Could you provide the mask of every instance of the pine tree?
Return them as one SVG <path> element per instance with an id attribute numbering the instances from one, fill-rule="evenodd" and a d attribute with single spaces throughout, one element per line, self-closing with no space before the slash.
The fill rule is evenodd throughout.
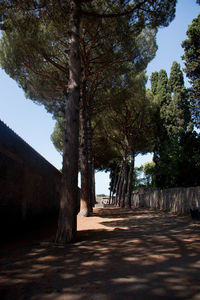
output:
<path id="1" fill-rule="evenodd" d="M 9 44 L 16 46 L 13 52 L 16 60 L 20 66 L 20 71 L 26 79 L 27 73 L 27 67 L 35 74 L 42 64 L 44 72 L 47 62 L 58 70 L 64 73 L 67 78 L 63 91 L 65 107 L 65 130 L 63 160 L 63 184 L 59 222 L 57 237 L 57 242 L 68 242 L 75 239 L 76 231 L 76 206 L 78 194 L 77 182 L 78 176 L 78 149 L 79 127 L 79 104 L 80 94 L 81 72 L 80 41 L 82 34 L 80 30 L 80 22 L 84 15 L 89 20 L 95 20 L 99 18 L 102 20 L 115 18 L 119 24 L 126 18 L 122 18 L 127 16 L 129 25 L 136 23 L 136 28 L 143 28 L 148 25 L 152 27 L 162 26 L 166 26 L 173 20 L 175 13 L 176 0 L 156 1 L 153 5 L 151 0 L 143 1 L 136 0 L 122 2 L 85 0 L 79 1 L 72 0 L 68 1 L 28 1 L 23 0 L 16 4 L 16 1 L 4 0 L 0 2 L 0 19 L 3 24 L 1 28 L 8 31 L 6 32 L 12 36 L 13 31 L 20 33 L 19 43 L 24 42 L 18 47 L 13 43 Z M 57 46 L 60 42 L 63 47 L 61 52 L 51 52 L 54 47 L 57 51 Z M 116 49 L 126 50 L 123 43 L 119 47 L 117 44 Z M 127 32 L 120 31 L 116 36 L 125 36 Z M 51 38 L 44 39 L 43 33 Z M 13 77 L 19 78 L 17 71 Z M 100 40 L 98 48 L 103 47 Z M 53 30 L 47 30 L 50 25 Z M 23 84 L 25 80 L 19 79 Z M 35 64 L 29 64 L 30 60 Z M 39 71 L 38 76 L 42 74 Z M 28 81 L 30 85 L 32 81 Z"/>
<path id="2" fill-rule="evenodd" d="M 146 78 L 142 72 L 136 76 L 131 71 L 121 78 L 121 83 L 110 91 L 112 96 L 109 101 L 106 112 L 104 112 L 103 120 L 104 130 L 109 140 L 115 143 L 115 144 L 118 149 L 118 153 L 121 153 L 122 167 L 121 176 L 121 180 L 119 184 L 119 190 L 117 194 L 117 202 L 119 202 L 122 207 L 126 206 L 130 207 L 131 204 L 130 197 L 132 189 L 133 173 L 135 157 L 138 153 L 144 153 L 151 149 L 151 132 L 152 128 L 151 119 L 151 111 L 152 109 L 147 97 L 145 89 Z M 146 133 L 148 130 L 148 136 Z M 129 169 L 129 175 L 127 174 Z M 127 198 L 125 197 L 127 192 Z"/>

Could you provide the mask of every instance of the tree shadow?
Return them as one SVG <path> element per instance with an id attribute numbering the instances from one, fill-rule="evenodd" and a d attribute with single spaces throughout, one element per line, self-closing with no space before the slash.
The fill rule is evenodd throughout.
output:
<path id="1" fill-rule="evenodd" d="M 188 219 L 167 214 L 138 210 L 134 212 L 122 215 L 120 210 L 116 209 L 110 217 L 108 211 L 106 217 L 111 219 L 105 222 L 103 217 L 102 222 L 108 229 L 83 230 L 78 232 L 76 243 L 65 246 L 56 246 L 53 242 L 45 241 L 27 245 L 20 249 L 16 249 L 0 259 L 0 299 L 104 299 L 198 299 L 200 292 L 200 241 L 199 237 L 200 229 L 198 224 L 191 223 Z M 96 216 L 102 215 L 97 212 Z"/>

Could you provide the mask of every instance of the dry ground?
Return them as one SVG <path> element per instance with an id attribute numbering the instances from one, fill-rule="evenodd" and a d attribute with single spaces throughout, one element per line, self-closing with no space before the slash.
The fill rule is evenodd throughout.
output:
<path id="1" fill-rule="evenodd" d="M 31 233 L 30 235 L 6 244 L 1 250 L 0 265 L 0 299 L 15 300 L 29 299 L 33 300 L 48 299 L 57 300 L 80 299 L 93 300 L 116 299 L 200 299 L 200 223 L 191 221 L 189 217 L 182 217 L 160 212 L 139 209 L 135 210 L 123 210 L 118 208 L 94 209 L 94 216 L 87 218 L 78 218 L 78 235 L 76 243 L 65 246 L 57 246 L 48 239 L 56 233 L 54 224 L 44 231 Z"/>

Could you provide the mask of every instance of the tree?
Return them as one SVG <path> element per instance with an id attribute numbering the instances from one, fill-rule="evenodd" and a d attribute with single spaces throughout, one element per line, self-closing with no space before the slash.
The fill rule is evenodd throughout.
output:
<path id="1" fill-rule="evenodd" d="M 166 72 L 163 70 L 159 72 L 154 100 L 157 104 L 157 111 L 154 119 L 156 124 L 154 148 L 155 176 L 155 186 L 162 187 L 187 186 L 192 182 L 188 177 L 183 170 L 190 166 L 191 168 L 196 170 L 196 159 L 194 159 L 192 163 L 186 165 L 186 155 L 189 162 L 193 156 L 192 152 L 195 151 L 198 137 L 194 134 L 193 129 L 194 127 L 191 118 L 189 97 L 186 89 L 184 85 L 183 74 L 180 68 L 180 64 L 173 62 L 170 73 L 169 81 Z M 191 145 L 190 151 L 186 150 L 187 141 L 193 141 L 193 145 Z M 184 173 L 186 177 L 182 177 Z M 196 180 L 193 180 L 195 185 Z"/>
<path id="2" fill-rule="evenodd" d="M 154 96 L 155 94 L 156 96 L 157 91 L 158 77 L 158 72 L 153 72 L 151 75 L 151 79 L 150 77 L 151 83 L 151 90 Z"/>
<path id="3" fill-rule="evenodd" d="M 154 186 L 154 175 L 155 163 L 153 162 L 148 162 L 143 165 L 145 178 L 147 187 L 151 187 Z"/>
<path id="4" fill-rule="evenodd" d="M 69 45 L 69 72 L 68 95 L 66 98 L 65 119 L 65 132 L 64 139 L 63 162 L 63 174 L 62 191 L 60 203 L 60 208 L 59 219 L 56 242 L 70 242 L 75 240 L 77 228 L 76 219 L 78 192 L 78 155 L 79 143 L 78 139 L 79 135 L 79 107 L 80 89 L 81 63 L 79 49 L 80 49 L 79 42 L 80 11 L 80 3 L 72 0 L 70 8 L 71 12 L 69 22 L 69 37 L 68 41 Z"/>
<path id="5" fill-rule="evenodd" d="M 170 90 L 171 93 L 175 93 L 174 92 L 181 89 L 184 85 L 184 81 L 183 74 L 180 68 L 180 64 L 178 64 L 175 60 L 172 64 L 172 66 L 170 72 L 170 76 L 168 82 L 168 86 Z"/>
<path id="6" fill-rule="evenodd" d="M 45 67 L 50 65 L 54 67 L 55 76 L 58 77 L 60 71 L 66 75 L 62 75 L 63 81 L 67 78 L 63 92 L 63 96 L 66 110 L 65 119 L 65 143 L 63 155 L 63 178 L 60 209 L 60 213 L 57 237 L 57 241 L 71 241 L 75 239 L 76 231 L 76 207 L 78 195 L 77 183 L 78 161 L 78 143 L 79 121 L 79 104 L 80 74 L 81 70 L 80 65 L 79 42 L 80 4 L 75 1 L 70 1 L 65 7 L 69 11 L 68 18 L 65 17 L 68 27 L 68 36 L 65 35 L 69 49 L 68 56 L 68 60 L 64 52 L 61 60 L 57 55 L 57 40 L 59 29 L 55 26 L 57 14 L 58 4 L 54 6 L 54 10 L 50 3 L 48 4 L 39 2 L 31 1 L 27 3 L 23 1 L 16 5 L 11 1 L 3 1 L 1 4 L 1 13 L 3 10 L 3 28 L 6 32 L 8 37 L 8 41 L 14 38 L 16 43 L 10 43 L 10 48 L 16 63 L 19 67 L 13 73 L 12 65 L 7 64 L 8 70 L 11 66 L 11 75 L 21 83 L 26 89 L 26 83 L 32 84 L 28 76 L 33 73 L 43 77 L 45 72 Z M 63 58 L 67 64 L 68 70 L 62 63 Z M 24 41 L 24 46 L 18 47 L 19 43 Z M 53 11 L 56 16 L 52 16 Z M 16 39 L 17 34 L 20 39 Z M 70 157 L 69 153 L 74 153 Z M 59 12 L 63 11 L 59 8 Z M 30 68 L 30 72 L 26 71 Z"/>
<path id="7" fill-rule="evenodd" d="M 140 33 L 142 34 L 136 36 L 132 33 L 128 35 L 128 28 L 127 31 L 126 40 L 129 39 L 129 46 L 132 45 L 130 49 L 127 47 L 121 53 L 115 50 L 117 42 L 121 44 L 125 42 L 119 38 L 115 39 L 114 50 L 110 39 L 104 43 L 104 48 L 103 52 L 99 50 L 94 52 L 92 47 L 87 45 L 83 38 L 81 45 L 82 60 L 84 60 L 84 72 L 81 89 L 80 123 L 81 124 L 80 155 L 81 183 L 81 215 L 86 216 L 90 215 L 89 214 L 91 200 L 89 182 L 89 165 L 87 166 L 89 147 L 91 148 L 91 142 L 88 144 L 89 137 L 88 133 L 89 129 L 92 130 L 88 123 L 91 123 L 91 117 L 99 112 L 106 107 L 107 103 L 106 97 L 106 93 L 102 93 L 98 88 L 99 83 L 102 91 L 103 84 L 106 92 L 110 86 L 117 84 L 116 79 L 116 74 L 119 73 L 125 72 L 127 68 L 122 64 L 127 65 L 123 62 L 131 60 L 131 64 L 139 69 L 145 68 L 147 64 L 153 57 L 157 48 L 155 42 L 155 37 L 156 31 L 147 28 Z M 104 32 L 104 36 L 100 36 L 102 41 L 106 32 L 102 30 L 95 33 L 95 39 L 90 38 L 94 48 L 99 40 L 97 36 L 100 32 Z M 62 146 L 62 141 L 56 141 L 56 147 L 58 143 Z M 90 154 L 90 161 L 92 161 L 92 154 Z M 91 74 L 88 77 L 87 72 L 88 68 L 89 69 L 88 73 Z M 97 72 L 101 67 L 101 73 Z M 99 55 L 101 60 L 98 62 Z M 111 71 L 114 75 L 110 75 Z M 111 58 L 110 53 L 112 53 Z"/>
<path id="8" fill-rule="evenodd" d="M 81 160 L 80 166 L 83 180 L 81 184 L 81 211 L 83 207 L 82 215 L 87 216 L 89 213 L 89 204 L 92 198 L 91 191 L 91 172 L 92 168 L 91 139 L 91 114 L 94 109 L 92 106 L 94 96 L 99 86 L 105 85 L 105 80 L 110 74 L 118 71 L 124 61 L 128 61 L 137 62 L 137 68 L 142 66 L 150 60 L 148 48 L 154 48 L 154 37 L 157 31 L 146 29 L 142 31 L 142 27 L 137 24 L 129 25 L 129 18 L 125 18 L 120 22 L 113 17 L 109 22 L 107 18 L 102 24 L 101 19 L 92 20 L 93 26 L 90 26 L 91 22 L 83 18 L 81 28 L 82 37 L 80 41 L 80 50 L 82 65 L 81 92 L 80 120 L 81 132 L 80 154 Z M 5 53 L 2 54 L 5 69 L 16 79 L 25 90 L 28 97 L 44 104 L 49 111 L 53 111 L 56 118 L 60 116 L 60 112 L 64 111 L 63 104 L 64 102 L 63 91 L 67 90 L 66 83 L 60 78 L 63 71 L 65 79 L 68 73 L 64 67 L 66 58 L 68 61 L 68 44 L 61 32 L 52 25 L 51 20 L 47 19 L 50 23 L 44 33 L 43 30 L 43 21 L 40 26 L 36 21 L 35 27 L 33 21 L 33 41 L 28 34 L 28 43 L 26 37 L 27 32 L 22 27 L 22 33 L 20 26 L 18 31 L 3 37 L 3 41 L 6 41 Z M 52 89 L 51 84 L 56 85 L 56 90 Z M 34 44 L 33 52 L 28 50 Z M 7 59 L 7 52 L 9 51 L 9 65 Z M 36 44 L 35 40 L 35 36 L 39 38 Z M 126 36 L 119 33 L 121 32 L 126 32 Z M 16 63 L 16 53 L 18 53 L 18 59 Z M 113 25 L 108 27 L 108 22 Z M 13 45 L 17 46 L 13 50 Z M 24 50 L 19 53 L 20 49 Z M 24 58 L 26 62 L 24 65 Z"/>
<path id="9" fill-rule="evenodd" d="M 180 68 L 180 64 L 174 61 L 171 68 L 170 75 L 168 82 L 168 86 L 171 94 L 171 99 L 166 104 L 164 108 L 164 112 L 165 126 L 168 132 L 172 137 L 176 138 L 187 131 L 193 130 L 193 125 L 191 121 L 190 104 L 188 94 L 184 84 L 183 74 Z"/>
<path id="10" fill-rule="evenodd" d="M 116 145 L 119 154 L 122 158 L 120 178 L 118 184 L 118 190 L 116 193 L 117 202 L 119 202 L 122 207 L 126 206 L 130 207 L 131 203 L 130 198 L 132 189 L 133 173 L 135 156 L 141 152 L 145 153 L 150 149 L 151 139 L 151 106 L 146 96 L 145 89 L 146 78 L 143 72 L 135 76 L 132 71 L 121 77 L 121 81 L 118 86 L 114 86 L 110 93 L 112 96 L 110 98 L 102 119 L 104 132 L 109 140 Z M 145 133 L 148 129 L 148 135 Z"/>
<path id="11" fill-rule="evenodd" d="M 135 188 L 142 187 L 147 187 L 147 188 L 151 187 L 155 187 L 154 178 L 155 174 L 155 163 L 153 162 L 148 162 L 135 169 L 135 177 L 136 175 L 135 182 Z"/>
<path id="12" fill-rule="evenodd" d="M 88 38 L 86 41 L 82 40 L 81 49 L 83 65 L 84 69 L 83 80 L 85 86 L 83 94 L 84 96 L 84 100 L 81 99 L 81 110 L 85 110 L 81 115 L 81 140 L 87 141 L 80 144 L 80 156 L 91 162 L 92 160 L 92 151 L 91 136 L 92 130 L 91 125 L 91 119 L 95 113 L 99 113 L 103 106 L 106 106 L 106 97 L 102 91 L 101 92 L 103 86 L 106 92 L 109 86 L 116 84 L 114 77 L 118 73 L 122 73 L 124 68 L 125 62 L 131 62 L 131 64 L 138 68 L 144 68 L 151 58 L 156 48 L 154 38 L 157 30 L 152 30 L 147 27 L 144 30 L 136 24 L 130 27 L 128 19 L 126 18 L 119 23 L 114 19 L 110 21 L 104 21 L 104 25 L 102 29 L 102 24 L 98 24 L 98 31 L 94 31 L 94 38 L 90 38 L 92 46 L 87 44 Z M 81 184 L 81 214 L 85 216 L 89 215 L 90 192 L 89 185 L 86 184 L 86 179 L 90 173 L 88 168 L 81 164 L 81 177 L 85 183 L 85 184 Z M 109 27 L 112 22 L 112 30 L 107 28 L 106 23 Z M 120 34 L 121 31 L 126 32 L 125 37 Z M 114 28 L 117 35 L 117 38 L 113 32 Z M 99 40 L 103 46 L 99 47 Z"/>
<path id="13" fill-rule="evenodd" d="M 185 63 L 185 68 L 184 70 L 192 86 L 189 90 L 190 98 L 191 98 L 192 110 L 193 117 L 195 121 L 196 126 L 200 128 L 200 88 L 199 90 L 200 84 L 200 30 L 200 15 L 199 13 L 198 17 L 193 20 L 192 24 L 188 26 L 187 34 L 188 38 L 184 41 L 182 42 L 182 46 L 184 49 L 184 54 L 182 57 Z"/>
<path id="14" fill-rule="evenodd" d="M 40 48 L 36 47 L 36 53 L 39 48 L 39 55 L 36 60 L 45 65 L 47 61 L 64 73 L 69 75 L 68 84 L 64 90 L 65 108 L 65 131 L 63 161 L 63 190 L 61 200 L 59 223 L 57 237 L 57 242 L 66 242 L 71 241 L 75 238 L 76 232 L 76 206 L 78 190 L 77 188 L 78 168 L 78 147 L 79 125 L 79 106 L 80 90 L 81 68 L 80 57 L 79 28 L 81 16 L 85 15 L 89 18 L 119 18 L 119 23 L 122 16 L 129 16 L 130 24 L 137 20 L 141 27 L 148 25 L 153 27 L 158 26 L 167 26 L 174 17 L 175 11 L 176 0 L 154 1 L 127 1 L 123 2 L 103 1 L 104 2 L 86 0 L 78 1 L 73 0 L 64 2 L 56 1 L 28 1 L 23 1 L 19 2 L 5 0 L 0 3 L 0 20 L 3 22 L 2 29 L 9 31 L 18 28 L 20 23 L 21 28 L 27 28 L 25 44 L 23 46 L 25 50 L 31 34 L 33 39 L 33 33 L 30 29 L 32 24 L 36 25 L 42 21 L 44 32 L 49 20 L 54 28 L 58 29 L 59 34 L 65 35 L 63 44 L 67 43 L 69 57 L 64 59 L 65 65 L 60 64 L 59 57 L 54 57 L 47 55 Z M 29 58 L 36 46 L 40 45 L 40 36 L 35 35 L 35 42 L 29 50 Z M 55 44 L 48 39 L 50 49 L 58 42 L 54 39 Z M 63 23 L 68 25 L 67 31 L 63 30 Z M 25 68 L 23 73 L 25 78 L 27 73 Z M 23 66 L 25 66 L 26 61 L 25 59 Z M 59 18 L 61 14 L 63 18 Z"/>
<path id="15" fill-rule="evenodd" d="M 156 31 L 147 28 L 141 32 L 141 33 L 134 42 L 131 49 L 124 49 L 121 54 L 114 49 L 115 54 L 114 52 L 111 58 L 109 54 L 113 52 L 113 49 L 110 44 L 110 38 L 108 45 L 105 42 L 104 46 L 110 47 L 101 52 L 101 61 L 94 63 L 94 54 L 90 46 L 89 50 L 91 54 L 88 56 L 88 46 L 84 44 L 84 40 L 82 40 L 81 51 L 83 52 L 82 56 L 84 60 L 84 70 L 90 69 L 91 74 L 91 69 L 95 69 L 95 65 L 97 70 L 101 67 L 101 74 L 95 74 L 95 81 L 91 75 L 86 77 L 85 70 L 83 75 L 85 87 L 83 89 L 83 82 L 82 85 L 80 117 L 81 129 L 80 153 L 81 180 L 83 180 L 81 187 L 81 215 L 85 216 L 89 215 L 90 203 L 89 199 L 90 199 L 88 191 L 90 190 L 87 178 L 89 173 L 86 165 L 88 148 L 87 123 L 93 115 L 98 113 L 107 106 L 107 98 L 106 91 L 111 87 L 117 84 L 116 77 L 117 72 L 119 75 L 127 70 L 125 61 L 130 60 L 135 69 L 138 68 L 139 70 L 146 67 L 147 63 L 154 57 L 156 49 L 155 38 Z M 94 92 L 94 84 L 97 88 L 100 77 L 101 90 L 103 85 L 105 86 L 105 92 L 103 93 L 99 89 Z M 126 38 L 129 38 L 129 46 L 131 45 L 130 38 L 133 40 L 136 38 L 133 34 L 130 36 L 127 30 L 127 34 Z M 99 53 L 95 52 L 95 59 L 97 60 Z M 98 42 L 97 36 L 101 33 L 96 33 L 95 36 Z M 123 40 L 117 39 L 122 44 Z M 111 77 L 110 73 L 111 69 L 113 74 Z M 57 144 L 62 142 L 55 141 Z M 89 63 L 91 59 L 93 63 Z M 94 158 L 97 156 L 94 153 Z M 83 160 L 86 163 L 82 164 Z M 88 63 L 85 62 L 88 59 Z M 108 154 L 107 157 L 111 157 Z M 95 46 L 96 41 L 94 43 Z M 105 153 L 104 149 L 103 153 Z"/>
<path id="16" fill-rule="evenodd" d="M 168 79 L 167 72 L 165 70 L 161 69 L 158 74 L 158 77 L 156 91 L 156 96 L 157 100 L 161 105 L 165 103 L 169 100 L 169 92 Z"/>
<path id="17" fill-rule="evenodd" d="M 64 132 L 64 118 L 60 118 L 59 120 L 58 118 L 55 124 L 53 133 L 51 135 L 51 139 L 57 151 L 61 154 L 63 153 L 63 148 Z"/>

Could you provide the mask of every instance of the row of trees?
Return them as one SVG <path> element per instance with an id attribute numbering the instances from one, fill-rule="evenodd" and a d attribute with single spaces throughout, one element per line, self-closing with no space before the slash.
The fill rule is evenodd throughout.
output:
<path id="1" fill-rule="evenodd" d="M 146 92 L 149 96 L 154 106 L 154 110 L 151 113 L 151 120 L 153 128 L 153 136 L 151 134 L 149 148 L 154 153 L 153 162 L 136 169 L 135 170 L 133 187 L 141 186 L 162 187 L 160 188 L 183 186 L 195 186 L 200 184 L 199 171 L 200 173 L 200 136 L 198 132 L 200 116 L 199 104 L 200 96 L 199 92 L 200 82 L 200 55 L 199 50 L 200 46 L 199 42 L 200 38 L 200 14 L 188 28 L 187 34 L 188 38 L 181 44 L 185 52 L 183 58 L 185 62 L 185 72 L 190 81 L 191 87 L 187 90 L 184 85 L 183 74 L 178 63 L 174 62 L 172 66 L 169 79 L 165 70 L 160 70 L 160 72 L 154 72 L 151 76 L 151 90 Z M 118 192 L 117 187 L 113 183 L 116 176 L 111 174 L 111 185 L 110 183 L 111 195 L 114 191 L 117 197 Z M 142 171 L 144 177 L 140 176 Z"/>
<path id="2" fill-rule="evenodd" d="M 141 127 L 132 122 L 132 130 L 139 134 L 140 147 L 138 149 L 139 154 L 149 151 L 153 152 L 153 162 L 145 165 L 140 168 L 135 169 L 134 180 L 130 182 L 135 188 L 139 186 L 155 187 L 168 188 L 166 187 L 195 186 L 200 185 L 200 179 L 199 175 L 200 169 L 200 136 L 195 129 L 191 111 L 191 99 L 187 90 L 184 85 L 183 74 L 180 68 L 180 64 L 173 62 L 169 78 L 166 71 L 162 70 L 152 73 L 151 78 L 151 90 L 146 90 L 146 98 L 149 99 L 149 105 L 147 108 L 147 113 L 142 123 L 142 127 L 144 131 L 144 140 L 141 132 L 139 131 Z M 112 193 L 116 193 L 116 201 L 119 205 L 119 199 L 125 200 L 125 194 L 127 195 L 126 199 L 130 202 L 129 193 L 129 185 L 126 185 L 126 175 L 124 175 L 124 171 L 120 173 L 118 168 L 117 174 L 126 186 L 124 193 L 122 188 L 119 183 L 117 185 L 115 180 L 116 176 L 115 172 L 111 171 L 111 178 L 110 189 Z M 130 170 L 132 163 L 129 157 L 127 163 Z M 141 108 L 144 109 L 145 105 L 140 100 Z M 123 126 L 120 125 L 118 129 L 121 134 Z M 135 139 L 132 145 L 137 146 L 137 139 Z M 142 171 L 145 177 L 142 178 Z M 139 120 L 139 114 L 136 119 Z M 119 117 L 117 120 L 119 126 Z M 134 103 L 134 108 L 137 106 Z"/>
<path id="3" fill-rule="evenodd" d="M 183 74 L 178 63 L 174 62 L 172 66 L 169 79 L 165 70 L 160 70 L 160 72 L 154 72 L 151 76 L 151 90 L 146 90 L 146 97 L 150 99 L 151 109 L 148 108 L 149 115 L 148 134 L 145 145 L 148 146 L 146 150 L 153 152 L 153 162 L 134 169 L 134 181 L 131 182 L 133 189 L 141 186 L 152 187 L 160 187 L 162 188 L 184 186 L 196 186 L 200 184 L 200 179 L 199 175 L 200 169 L 200 135 L 196 131 L 199 127 L 199 88 L 200 84 L 199 80 L 200 76 L 199 61 L 200 56 L 199 52 L 200 28 L 200 14 L 188 28 L 187 34 L 188 38 L 181 44 L 185 51 L 183 58 L 185 62 L 185 70 L 186 74 L 190 80 L 191 88 L 186 89 L 184 83 Z M 130 189 L 130 182 L 126 180 L 127 174 L 127 169 L 131 170 L 132 160 L 128 159 L 125 173 L 121 171 L 119 165 L 115 170 L 111 167 L 110 198 L 117 204 L 124 206 L 125 198 L 128 206 L 130 199 L 129 193 Z M 133 125 L 137 133 L 138 127 Z M 142 138 L 141 132 L 139 135 L 141 142 Z M 123 128 L 119 126 L 120 133 Z M 143 153 L 144 148 L 138 152 Z M 144 103 L 140 103 L 144 108 Z M 123 188 L 125 183 L 126 189 Z M 112 198 L 115 193 L 116 197 Z"/>
<path id="4" fill-rule="evenodd" d="M 94 168 L 112 169 L 121 166 L 121 172 L 123 180 L 118 180 L 119 192 L 123 189 L 122 206 L 125 205 L 125 193 L 132 182 L 134 159 L 137 153 L 151 151 L 153 145 L 152 140 L 154 129 L 151 119 L 152 112 L 155 108 L 151 93 L 145 91 L 145 79 L 144 71 L 149 61 L 154 57 L 156 50 L 155 36 L 159 26 L 167 26 L 174 17 L 176 0 L 171 0 L 99 1 L 94 0 L 48 1 L 41 0 L 21 1 L 3 0 L 0 4 L 0 14 L 1 28 L 4 32 L 1 40 L 0 55 L 0 63 L 5 70 L 25 91 L 27 97 L 45 106 L 48 111 L 52 112 L 57 121 L 55 135 L 64 133 L 63 143 L 57 140 L 56 145 L 63 153 L 63 179 L 59 221 L 56 242 L 68 242 L 75 239 L 78 189 L 77 184 L 79 165 L 81 172 L 81 213 L 87 217 L 91 208 L 94 194 L 93 183 L 93 174 Z"/>
<path id="5" fill-rule="evenodd" d="M 103 170 L 105 169 L 109 170 L 111 179 L 110 186 L 111 196 L 115 195 L 115 204 L 122 206 L 131 206 L 131 192 L 134 187 L 140 186 L 165 187 L 191 186 L 200 184 L 200 180 L 198 175 L 200 170 L 200 138 L 195 129 L 191 111 L 191 104 L 189 94 L 184 85 L 183 74 L 178 63 L 173 61 L 169 78 L 165 70 L 152 73 L 151 78 L 151 90 L 145 90 L 146 78 L 144 73 L 140 73 L 136 76 L 128 72 L 114 88 L 109 91 L 104 108 L 103 113 L 99 112 L 94 118 L 93 123 L 93 143 L 95 168 Z M 149 152 L 154 152 L 153 163 L 147 164 L 134 172 L 134 164 L 135 156 L 139 153 L 146 153 Z M 51 139 L 61 152 L 62 148 L 61 142 L 63 133 L 62 126 L 57 124 L 54 132 Z M 140 174 L 142 170 L 146 177 L 142 180 L 137 180 L 135 172 Z"/>
<path id="6" fill-rule="evenodd" d="M 199 128 L 199 102 L 200 96 L 199 92 L 200 80 L 199 58 L 200 19 L 200 14 L 188 28 L 187 34 L 188 38 L 181 44 L 185 51 L 183 58 L 186 66 L 184 70 L 191 83 L 191 88 L 186 89 L 184 85 L 183 74 L 178 63 L 174 62 L 172 66 L 169 79 L 165 70 L 160 70 L 160 72 L 154 72 L 151 76 L 151 90 L 146 92 L 150 97 L 155 109 L 151 110 L 151 125 L 153 128 L 153 135 L 151 134 L 148 145 L 151 150 L 154 154 L 152 163 L 148 163 L 139 168 L 135 168 L 134 177 L 132 184 L 135 188 L 142 186 L 151 187 L 162 187 L 195 186 L 200 184 L 199 171 L 200 173 L 200 137 L 196 130 Z M 116 197 L 115 201 L 118 203 L 121 196 L 120 187 L 119 183 L 116 184 L 116 175 L 112 169 L 110 188 L 111 192 L 111 196 L 116 193 Z M 123 180 L 119 174 L 124 174 L 117 171 L 119 176 Z M 127 192 L 127 201 L 129 197 Z"/>

